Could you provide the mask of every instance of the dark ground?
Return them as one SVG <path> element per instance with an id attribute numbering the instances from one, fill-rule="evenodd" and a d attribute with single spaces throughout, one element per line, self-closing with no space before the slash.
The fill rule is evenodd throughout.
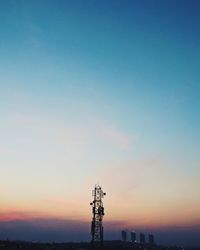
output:
<path id="1" fill-rule="evenodd" d="M 137 250 L 183 250 L 183 248 L 179 247 L 151 245 L 147 244 L 143 245 L 139 244 L 124 243 L 120 241 L 109 241 L 104 243 L 104 246 L 92 246 L 91 244 L 87 243 L 35 243 L 31 242 L 11 241 L 0 241 L 0 250 L 67 250 L 71 249 L 78 250 L 90 250 L 94 249 L 99 250 L 97 249 L 114 250 L 128 249 Z M 200 250 L 200 247 L 195 247 L 193 248 L 184 248 L 184 250 Z"/>

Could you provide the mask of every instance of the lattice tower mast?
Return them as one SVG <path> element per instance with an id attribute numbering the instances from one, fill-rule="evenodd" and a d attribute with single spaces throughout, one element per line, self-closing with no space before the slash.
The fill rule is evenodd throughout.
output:
<path id="1" fill-rule="evenodd" d="M 92 210 L 93 216 L 91 224 L 91 229 L 92 243 L 103 243 L 103 222 L 102 224 L 104 213 L 104 209 L 102 199 L 106 193 L 103 192 L 101 187 L 99 185 L 95 185 L 95 187 L 93 191 L 92 190 L 93 202 L 90 203 L 91 207 L 92 205 Z"/>

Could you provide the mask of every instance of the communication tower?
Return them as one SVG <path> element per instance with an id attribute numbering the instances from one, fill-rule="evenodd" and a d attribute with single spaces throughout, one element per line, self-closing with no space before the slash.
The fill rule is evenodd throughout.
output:
<path id="1" fill-rule="evenodd" d="M 91 242 L 95 244 L 103 244 L 103 224 L 102 222 L 104 214 L 104 209 L 102 199 L 106 193 L 103 192 L 101 187 L 99 185 L 95 185 L 95 187 L 93 191 L 92 190 L 93 202 L 90 203 L 91 207 L 92 205 L 92 213 L 93 215 L 91 225 L 91 232 L 92 240 Z"/>

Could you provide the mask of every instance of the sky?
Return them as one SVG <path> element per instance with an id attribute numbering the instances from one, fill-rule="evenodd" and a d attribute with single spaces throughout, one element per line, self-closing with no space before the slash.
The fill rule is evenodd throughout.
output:
<path id="1" fill-rule="evenodd" d="M 120 230 L 125 229 L 154 233 L 156 241 L 161 244 L 171 244 L 200 245 L 200 118 L 199 114 L 200 102 L 200 2 L 196 0 L 171 0 L 165 1 L 149 0 L 14 0 L 0 0 L 0 174 L 0 238 L 33 240 L 40 241 L 71 241 L 90 240 L 90 232 L 92 190 L 95 184 L 99 184 L 107 194 L 104 200 L 105 213 L 104 228 L 106 239 L 120 239 Z"/>

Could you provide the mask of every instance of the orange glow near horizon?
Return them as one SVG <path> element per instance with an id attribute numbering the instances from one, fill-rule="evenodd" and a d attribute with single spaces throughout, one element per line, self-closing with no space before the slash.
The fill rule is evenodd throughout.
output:
<path id="1" fill-rule="evenodd" d="M 169 213 L 166 217 L 166 214 L 162 213 L 159 214 L 152 211 L 144 214 L 142 212 L 139 214 L 133 213 L 132 215 L 126 214 L 126 216 L 120 216 L 120 214 L 117 215 L 117 213 L 111 216 L 109 213 L 104 216 L 104 222 L 109 225 L 109 228 L 117 229 L 124 228 L 144 228 L 159 229 L 171 227 L 189 227 L 195 225 L 200 222 L 200 221 L 196 215 L 180 213 L 174 214 Z M 47 211 L 34 211 L 9 209 L 5 210 L 1 209 L 0 214 L 0 222 L 29 221 L 35 220 L 42 221 L 52 221 L 56 220 L 61 221 L 71 221 L 72 224 L 81 222 L 86 224 L 90 223 L 91 219 L 91 213 L 86 216 L 80 214 L 77 216 L 71 216 L 63 213 L 59 213 Z M 59 223 L 57 226 L 59 227 Z"/>

